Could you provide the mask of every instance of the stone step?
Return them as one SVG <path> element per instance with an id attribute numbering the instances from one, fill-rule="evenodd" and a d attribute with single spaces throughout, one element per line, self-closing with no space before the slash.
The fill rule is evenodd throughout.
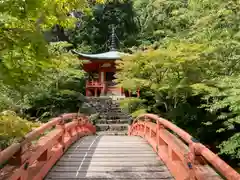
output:
<path id="1" fill-rule="evenodd" d="M 122 112 L 120 108 L 118 107 L 104 107 L 92 105 L 92 107 L 93 107 L 97 110 L 110 111 L 110 110 L 116 112 Z"/>
<path id="2" fill-rule="evenodd" d="M 107 118 L 105 119 L 112 119 L 110 118 L 115 119 L 120 119 L 118 118 L 123 119 L 128 119 L 132 117 L 128 115 L 121 115 L 107 114 L 103 114 L 99 113 L 99 117 L 103 119 Z"/>
<path id="3" fill-rule="evenodd" d="M 99 119 L 113 120 L 126 119 L 132 119 L 130 117 L 124 116 L 103 116 L 99 115 Z"/>
<path id="4" fill-rule="evenodd" d="M 88 103 L 89 104 L 96 107 L 103 107 L 101 108 L 107 107 L 116 108 L 120 108 L 120 106 L 118 105 L 109 104 L 101 103 L 90 103 L 92 102 Z"/>
<path id="5" fill-rule="evenodd" d="M 118 112 L 122 112 L 120 108 L 116 108 L 106 107 L 99 107 L 93 106 L 96 110 L 100 110 L 104 112 L 110 112 L 108 111 Z"/>
<path id="6" fill-rule="evenodd" d="M 122 111 L 118 102 L 111 99 L 111 98 L 91 97 L 93 98 L 88 98 L 89 102 L 94 109 L 99 113 L 98 120 L 96 120 L 96 125 L 98 133 L 100 130 L 102 134 L 106 134 L 107 133 L 111 135 L 115 135 L 118 134 L 123 135 L 127 135 L 128 125 L 129 120 L 132 120 L 131 116 L 127 113 Z"/>
<path id="7" fill-rule="evenodd" d="M 99 105 L 103 105 L 114 106 L 118 106 L 121 105 L 116 103 L 112 103 L 110 102 L 111 103 L 104 101 L 106 102 L 102 101 L 98 102 L 100 101 L 97 101 L 93 102 L 95 101 L 88 101 L 89 104 Z"/>
<path id="8" fill-rule="evenodd" d="M 121 106 L 117 104 L 115 104 L 104 103 L 102 102 L 96 103 L 88 102 L 90 104 L 95 105 L 101 107 L 116 107 L 114 108 L 119 107 Z"/>
<path id="9" fill-rule="evenodd" d="M 97 130 L 102 131 L 120 131 L 127 130 L 128 128 L 128 124 L 96 124 Z"/>
<path id="10" fill-rule="evenodd" d="M 106 117 L 102 118 L 104 117 L 99 117 L 98 120 L 101 121 L 105 121 L 103 120 L 110 121 L 120 121 L 122 123 L 121 119 L 122 120 L 126 120 L 127 121 L 131 120 L 131 118 L 125 117 Z M 114 124 L 116 124 L 115 122 Z"/>
<path id="11" fill-rule="evenodd" d="M 98 119 L 97 122 L 99 124 L 127 124 L 129 120 L 127 119 Z"/>
<path id="12" fill-rule="evenodd" d="M 125 113 L 119 113 L 109 112 L 107 113 L 103 112 L 99 112 L 101 116 L 110 116 L 119 117 L 124 116 L 129 117 L 131 116 Z"/>
<path id="13" fill-rule="evenodd" d="M 127 136 L 128 135 L 128 131 L 126 130 L 122 131 L 99 131 L 95 134 L 100 135 L 104 135 L 119 136 Z"/>
<path id="14" fill-rule="evenodd" d="M 104 111 L 101 111 L 101 114 L 105 114 L 114 115 L 128 115 L 128 113 L 120 111 L 108 110 Z"/>
<path id="15" fill-rule="evenodd" d="M 100 112 L 102 114 L 108 114 L 110 111 L 111 114 L 115 114 L 113 113 L 118 114 L 128 114 L 126 113 L 125 113 L 120 110 L 113 110 L 109 109 L 111 110 L 96 109 L 96 111 Z"/>

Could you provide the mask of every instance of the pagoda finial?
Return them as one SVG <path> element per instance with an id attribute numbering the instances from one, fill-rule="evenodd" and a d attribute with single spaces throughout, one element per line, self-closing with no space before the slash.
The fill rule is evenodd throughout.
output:
<path id="1" fill-rule="evenodd" d="M 114 25 L 112 25 L 112 29 L 111 40 L 111 46 L 110 51 L 116 51 L 116 41 L 115 37 L 116 39 L 115 29 Z"/>

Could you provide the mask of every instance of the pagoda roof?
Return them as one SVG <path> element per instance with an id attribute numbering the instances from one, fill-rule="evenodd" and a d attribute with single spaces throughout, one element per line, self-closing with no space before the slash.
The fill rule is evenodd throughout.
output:
<path id="1" fill-rule="evenodd" d="M 81 57 L 93 60 L 120 60 L 121 58 L 121 56 L 127 55 L 127 54 L 116 51 L 111 51 L 103 53 L 95 54 L 86 54 L 78 52 L 74 50 L 72 51 L 77 54 Z"/>

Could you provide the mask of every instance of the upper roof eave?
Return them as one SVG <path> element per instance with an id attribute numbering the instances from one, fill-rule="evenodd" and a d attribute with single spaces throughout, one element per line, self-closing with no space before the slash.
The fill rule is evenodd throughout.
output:
<path id="1" fill-rule="evenodd" d="M 95 60 L 120 60 L 122 59 L 121 56 L 127 55 L 127 54 L 116 51 L 111 51 L 103 53 L 95 54 L 86 54 L 78 52 L 74 50 L 73 49 L 73 53 L 74 53 L 84 58 Z"/>

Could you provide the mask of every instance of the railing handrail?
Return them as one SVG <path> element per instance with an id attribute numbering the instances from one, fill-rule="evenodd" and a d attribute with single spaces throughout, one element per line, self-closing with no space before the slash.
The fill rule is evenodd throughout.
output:
<path id="1" fill-rule="evenodd" d="M 148 118 L 156 120 L 156 122 L 158 122 L 165 127 L 173 131 L 174 132 L 180 137 L 187 143 L 189 144 L 193 143 L 192 138 L 193 138 L 190 134 L 186 132 L 182 129 L 177 126 L 169 121 L 154 114 L 145 114 L 138 116 L 133 122 L 133 124 L 137 121 L 142 118 Z"/>
<path id="2" fill-rule="evenodd" d="M 157 125 L 161 125 L 166 128 L 171 130 L 179 136 L 186 143 L 191 147 L 190 151 L 192 148 L 194 155 L 200 155 L 220 173 L 225 177 L 229 179 L 236 180 L 240 179 L 240 175 L 231 167 L 226 163 L 218 156 L 215 154 L 205 146 L 199 142 L 194 142 L 192 139 L 193 137 L 182 129 L 178 127 L 169 121 L 154 114 L 144 114 L 139 116 L 134 120 L 132 124 L 136 123 L 140 120 L 155 120 Z"/>
<path id="3" fill-rule="evenodd" d="M 86 84 L 86 86 L 103 86 L 106 84 L 104 82 L 94 81 L 87 81 Z"/>
<path id="4" fill-rule="evenodd" d="M 58 117 L 54 118 L 53 118 L 48 122 L 35 129 L 27 134 L 23 137 L 22 141 L 18 142 L 19 143 L 14 143 L 5 149 L 1 151 L 0 152 L 0 165 L 4 163 L 8 160 L 26 144 L 30 142 L 35 138 L 41 135 L 47 130 L 51 129 L 54 125 L 55 126 L 65 122 L 62 122 L 66 120 L 72 118 L 72 119 L 80 117 L 86 117 L 85 115 L 76 113 L 67 113 L 69 114 L 64 114 Z M 84 118 L 85 120 L 88 118 Z"/>

